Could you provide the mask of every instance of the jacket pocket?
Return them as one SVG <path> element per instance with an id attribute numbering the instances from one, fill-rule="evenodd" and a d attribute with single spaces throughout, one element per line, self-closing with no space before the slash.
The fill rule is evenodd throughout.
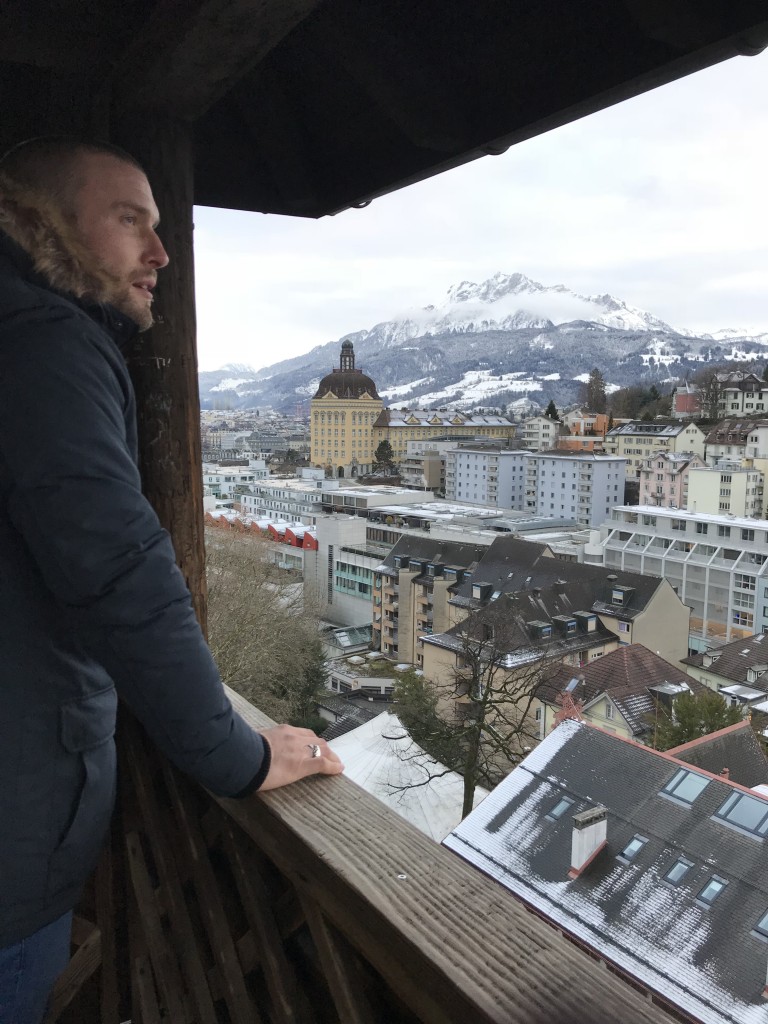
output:
<path id="1" fill-rule="evenodd" d="M 77 770 L 82 784 L 69 798 L 71 810 L 68 827 L 50 859 L 47 892 L 49 899 L 64 890 L 80 886 L 95 865 L 103 837 L 109 822 L 114 800 L 116 765 L 115 747 L 113 741 L 118 695 L 113 687 L 66 703 L 60 707 L 60 739 L 67 761 Z"/>

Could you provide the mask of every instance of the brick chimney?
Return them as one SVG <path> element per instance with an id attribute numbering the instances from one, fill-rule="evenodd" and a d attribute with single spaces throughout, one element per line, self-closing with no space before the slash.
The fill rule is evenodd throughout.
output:
<path id="1" fill-rule="evenodd" d="M 724 780 L 729 780 L 730 776 L 730 770 L 728 767 L 724 767 L 719 774 Z"/>
<path id="2" fill-rule="evenodd" d="M 568 878 L 577 878 L 606 845 L 607 841 L 607 809 L 601 805 L 582 812 L 573 816 L 571 867 L 568 873 Z"/>

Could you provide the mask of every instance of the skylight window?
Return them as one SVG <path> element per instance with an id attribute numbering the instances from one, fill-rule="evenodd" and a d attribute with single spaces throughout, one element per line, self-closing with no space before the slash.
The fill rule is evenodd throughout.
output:
<path id="1" fill-rule="evenodd" d="M 618 856 L 622 860 L 629 862 L 633 861 L 647 842 L 647 838 L 636 834 Z"/>
<path id="2" fill-rule="evenodd" d="M 702 903 L 711 906 L 727 885 L 727 881 L 717 875 L 713 875 L 698 895 L 697 900 Z"/>
<path id="3" fill-rule="evenodd" d="M 708 785 L 710 780 L 685 769 L 680 769 L 662 790 L 662 794 L 691 805 Z"/>
<path id="4" fill-rule="evenodd" d="M 768 912 L 766 912 L 755 927 L 754 931 L 759 935 L 767 940 L 768 940 Z"/>
<path id="5" fill-rule="evenodd" d="M 676 886 L 680 883 L 688 872 L 693 866 L 692 862 L 686 859 L 681 857 L 671 867 L 664 876 L 664 880 L 671 885 Z"/>
<path id="6" fill-rule="evenodd" d="M 736 792 L 731 794 L 717 812 L 714 816 L 740 829 L 762 838 L 768 835 L 768 802 L 744 793 Z"/>
<path id="7" fill-rule="evenodd" d="M 563 816 L 574 803 L 573 799 L 564 796 L 552 809 L 546 816 L 549 820 L 557 820 Z"/>

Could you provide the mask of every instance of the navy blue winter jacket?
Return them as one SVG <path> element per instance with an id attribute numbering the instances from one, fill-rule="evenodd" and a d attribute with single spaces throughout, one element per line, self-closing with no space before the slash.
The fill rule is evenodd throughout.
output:
<path id="1" fill-rule="evenodd" d="M 115 785 L 114 727 L 118 694 L 126 701 L 164 753 L 183 770 L 219 795 L 242 795 L 258 786 L 269 767 L 265 742 L 234 713 L 194 615 L 189 593 L 175 562 L 171 543 L 141 491 L 137 463 L 134 393 L 117 343 L 135 334 L 135 324 L 109 307 L 82 308 L 75 300 L 52 290 L 33 270 L 28 254 L 0 231 L 0 948 L 13 944 L 73 908 L 96 859 L 111 812 Z"/>

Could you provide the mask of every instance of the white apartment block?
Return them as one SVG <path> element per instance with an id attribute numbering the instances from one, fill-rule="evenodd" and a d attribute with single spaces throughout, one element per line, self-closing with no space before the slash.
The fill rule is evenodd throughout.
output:
<path id="1" fill-rule="evenodd" d="M 625 460 L 620 457 L 583 452 L 549 451 L 540 453 L 528 454 L 526 458 L 526 508 L 538 515 L 570 518 L 585 527 L 597 527 L 609 517 L 612 508 L 623 501 L 626 471 Z"/>
<path id="2" fill-rule="evenodd" d="M 451 449 L 445 453 L 445 491 L 446 499 L 519 510 L 526 509 L 525 493 L 526 487 L 526 457 L 532 453 L 519 450 L 495 450 L 491 448 L 464 446 Z"/>
<path id="3" fill-rule="evenodd" d="M 691 610 L 691 650 L 700 651 L 715 643 L 733 640 L 768 627 L 768 520 L 643 506 L 620 506 L 613 510 L 610 521 L 600 528 L 606 566 L 666 578 Z"/>
<path id="4" fill-rule="evenodd" d="M 603 446 L 607 453 L 623 457 L 629 467 L 627 475 L 639 479 L 645 462 L 661 452 L 689 452 L 697 454 L 704 460 L 705 434 L 694 424 L 669 423 L 650 421 L 632 421 L 623 425 L 615 427 L 606 433 Z"/>
<path id="5" fill-rule="evenodd" d="M 297 478 L 272 479 L 252 483 L 248 492 L 240 495 L 239 500 L 242 512 L 260 519 L 268 519 L 274 522 L 286 520 L 293 522 L 300 522 L 308 526 L 313 526 L 322 512 L 322 495 L 320 482 Z"/>
<path id="6" fill-rule="evenodd" d="M 690 470 L 688 477 L 688 493 L 686 506 L 690 511 L 723 514 L 731 514 L 742 517 L 762 518 L 764 506 L 764 473 L 758 470 L 742 467 L 740 463 L 721 462 L 715 467 L 698 467 Z"/>
<path id="7" fill-rule="evenodd" d="M 372 550 L 366 539 L 367 522 L 364 518 L 355 516 L 325 515 L 317 520 L 317 535 L 318 549 L 314 551 L 304 550 L 304 586 L 319 603 L 323 618 L 337 625 L 359 626 L 371 624 L 373 612 L 373 570 L 381 563 L 382 555 L 381 550 Z"/>
<path id="8" fill-rule="evenodd" d="M 255 482 L 270 476 L 263 460 L 251 460 L 249 466 L 223 466 L 216 464 L 203 464 L 203 485 L 212 496 L 222 499 L 229 499 L 234 497 L 244 488 L 251 487 Z"/>
<path id="9" fill-rule="evenodd" d="M 541 415 L 528 418 L 522 421 L 517 432 L 517 438 L 522 441 L 524 446 L 535 451 L 547 450 L 555 447 L 563 427 L 562 423 Z"/>

